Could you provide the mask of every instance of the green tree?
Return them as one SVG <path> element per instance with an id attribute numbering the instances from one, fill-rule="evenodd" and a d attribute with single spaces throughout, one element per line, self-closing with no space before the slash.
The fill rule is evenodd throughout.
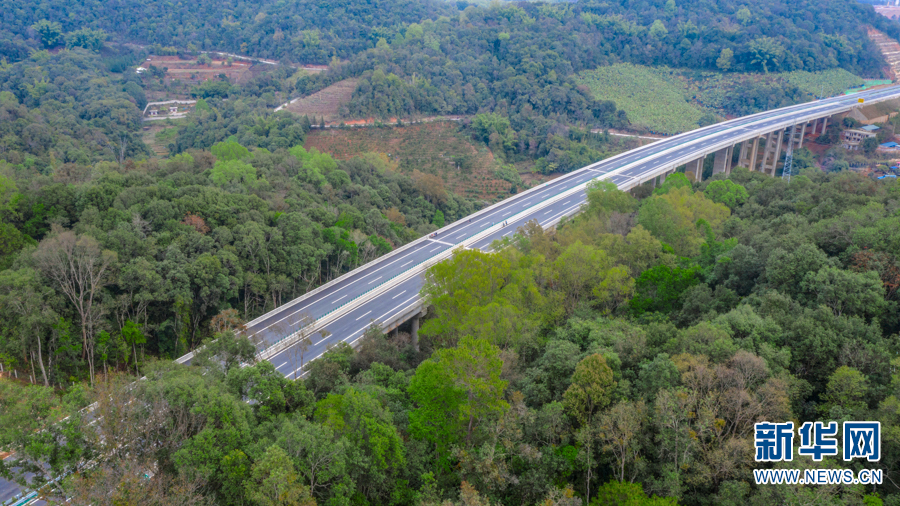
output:
<path id="1" fill-rule="evenodd" d="M 243 160 L 251 155 L 249 150 L 234 140 L 229 139 L 215 144 L 209 149 L 218 161 L 226 161 Z"/>
<path id="2" fill-rule="evenodd" d="M 219 372 L 224 377 L 231 370 L 237 367 L 242 363 L 251 363 L 255 361 L 256 347 L 247 337 L 229 330 L 216 335 L 207 342 L 204 347 L 197 351 L 193 363 L 202 364 L 206 367 Z"/>
<path id="3" fill-rule="evenodd" d="M 678 302 L 683 292 L 700 281 L 697 279 L 698 267 L 671 267 L 667 265 L 657 265 L 643 272 L 635 283 L 635 296 L 630 302 L 631 310 L 637 315 L 650 311 L 656 311 L 666 313 L 670 312 L 678 308 Z"/>
<path id="4" fill-rule="evenodd" d="M 302 484 L 288 455 L 276 444 L 267 449 L 265 453 L 259 461 L 253 464 L 250 475 L 251 481 L 247 482 L 247 497 L 260 506 L 315 506 L 316 502 L 310 495 L 307 487 Z"/>
<path id="5" fill-rule="evenodd" d="M 850 417 L 862 415 L 867 406 L 866 399 L 869 390 L 868 379 L 856 369 L 846 366 L 842 366 L 829 376 L 823 400 L 825 401 L 821 409 L 823 415 L 833 417 Z"/>
<path id="6" fill-rule="evenodd" d="M 62 37 L 62 28 L 59 23 L 50 21 L 45 19 L 41 19 L 30 27 L 37 32 L 40 39 L 45 48 L 51 48 L 56 46 L 60 41 Z"/>
<path id="7" fill-rule="evenodd" d="M 708 198 L 714 202 L 726 205 L 732 210 L 745 203 L 750 196 L 744 187 L 730 180 L 711 181 L 704 192 Z"/>
<path id="8" fill-rule="evenodd" d="M 372 502 L 377 504 L 384 503 L 396 485 L 396 479 L 406 463 L 405 449 L 400 435 L 393 423 L 392 413 L 373 397 L 354 388 L 348 388 L 342 395 L 331 394 L 317 403 L 315 420 L 331 429 L 336 435 L 347 439 L 350 454 L 357 456 L 349 461 L 350 478 L 356 484 L 357 490 Z"/>
<path id="9" fill-rule="evenodd" d="M 412 23 L 407 27 L 406 34 L 406 40 L 418 40 L 422 39 L 424 34 L 422 26 L 416 23 Z"/>
<path id="10" fill-rule="evenodd" d="M 694 192 L 688 187 L 672 188 L 665 194 L 651 196 L 643 202 L 638 212 L 638 222 L 657 238 L 671 246 L 677 254 L 690 257 L 696 256 L 705 239 L 704 234 L 696 226 L 697 222 L 702 219 L 710 225 L 713 231 L 718 231 L 730 214 L 729 209 L 724 205 L 713 202 L 700 192 Z"/>
<path id="11" fill-rule="evenodd" d="M 132 347 L 132 360 L 135 370 L 135 374 L 139 376 L 138 366 L 137 345 L 142 345 L 146 343 L 146 338 L 141 330 L 141 325 L 133 322 L 130 320 L 126 320 L 125 324 L 121 330 L 122 337 L 125 343 Z"/>
<path id="12" fill-rule="evenodd" d="M 775 70 L 779 67 L 786 51 L 783 46 L 777 39 L 768 36 L 755 39 L 751 41 L 748 47 L 751 54 L 751 63 L 760 67 L 764 73 L 768 73 L 770 69 Z"/>
<path id="13" fill-rule="evenodd" d="M 731 69 L 733 61 L 734 54 L 732 50 L 726 47 L 722 49 L 719 56 L 716 61 L 716 65 L 719 70 L 723 72 L 726 72 Z"/>
<path id="14" fill-rule="evenodd" d="M 225 186 L 231 184 L 245 184 L 253 187 L 257 181 L 257 173 L 255 168 L 251 165 L 238 160 L 220 161 L 215 163 L 210 173 L 210 180 L 215 184 L 219 186 Z"/>
<path id="15" fill-rule="evenodd" d="M 455 252 L 451 258 L 433 266 L 426 272 L 422 295 L 434 307 L 435 317 L 427 320 L 419 331 L 423 336 L 445 345 L 453 345 L 459 340 L 473 309 L 496 302 L 505 286 L 511 273 L 511 267 L 508 261 L 500 255 L 484 253 L 479 250 L 468 249 Z"/>
<path id="16" fill-rule="evenodd" d="M 664 11 L 669 15 L 674 15 L 676 11 L 676 4 L 675 0 L 667 0 L 664 6 Z"/>
<path id="17" fill-rule="evenodd" d="M 657 19 L 652 24 L 649 30 L 650 36 L 658 40 L 662 40 L 668 36 L 668 31 L 662 21 Z"/>
<path id="18" fill-rule="evenodd" d="M 104 43 L 109 36 L 103 29 L 95 30 L 88 28 L 82 28 L 82 29 L 67 33 L 65 37 L 67 48 L 80 47 L 88 49 L 95 52 L 99 52 L 102 48 Z"/>
<path id="19" fill-rule="evenodd" d="M 676 188 L 683 188 L 692 189 L 692 182 L 682 173 L 676 173 L 666 177 L 665 181 L 658 187 L 654 190 L 654 194 L 665 194 Z"/>
<path id="20" fill-rule="evenodd" d="M 607 406 L 612 398 L 612 392 L 615 388 L 617 383 L 613 378 L 613 373 L 602 354 L 593 354 L 583 359 L 576 367 L 572 377 L 571 384 L 562 397 L 567 408 L 582 425 L 590 426 L 596 413 Z"/>
<path id="21" fill-rule="evenodd" d="M 878 141 L 876 137 L 870 137 L 863 140 L 862 144 L 862 148 L 865 154 L 870 156 L 874 154 L 878 147 Z"/>
<path id="22" fill-rule="evenodd" d="M 588 214 L 604 214 L 612 212 L 617 212 L 625 214 L 632 213 L 637 207 L 637 201 L 631 194 L 622 191 L 613 183 L 608 181 L 596 180 L 588 184 L 587 190 Z"/>
<path id="23" fill-rule="evenodd" d="M 348 487 L 348 469 L 350 456 L 347 438 L 337 437 L 330 426 L 307 421 L 298 415 L 290 419 L 283 420 L 278 431 L 277 444 L 286 450 L 295 463 L 295 467 L 309 485 L 310 491 L 320 502 L 325 503 L 329 497 L 341 496 L 341 489 Z"/>
<path id="24" fill-rule="evenodd" d="M 416 404 L 416 409 L 410 412 L 410 433 L 415 437 L 427 440 L 438 447 L 445 449 L 454 444 L 464 443 L 471 444 L 474 433 L 479 425 L 500 417 L 509 406 L 502 398 L 507 382 L 500 379 L 502 365 L 499 348 L 490 344 L 486 339 L 475 339 L 467 336 L 462 339 L 457 347 L 439 350 L 418 366 L 408 388 L 409 395 Z"/>
<path id="25" fill-rule="evenodd" d="M 810 273 L 806 275 L 801 285 L 803 289 L 810 293 L 814 301 L 827 306 L 838 316 L 845 314 L 860 316 L 879 316 L 885 306 L 883 286 L 876 272 L 872 271 L 857 273 L 829 266 L 821 269 L 814 274 Z"/>
<path id="26" fill-rule="evenodd" d="M 677 506 L 677 499 L 670 497 L 666 498 L 662 498 L 655 496 L 650 497 L 646 495 L 640 483 L 633 483 L 621 481 L 611 481 L 606 483 L 597 489 L 595 497 L 590 501 L 590 506 Z"/>

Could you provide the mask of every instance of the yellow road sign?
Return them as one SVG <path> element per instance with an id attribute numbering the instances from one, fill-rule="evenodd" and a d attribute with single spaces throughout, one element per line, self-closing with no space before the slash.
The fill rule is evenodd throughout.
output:
<path id="1" fill-rule="evenodd" d="M 864 103 L 864 99 L 863 98 L 859 98 L 858 101 L 858 103 Z"/>

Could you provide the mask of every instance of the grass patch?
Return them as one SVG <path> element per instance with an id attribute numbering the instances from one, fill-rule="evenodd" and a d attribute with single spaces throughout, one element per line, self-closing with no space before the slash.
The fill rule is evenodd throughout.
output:
<path id="1" fill-rule="evenodd" d="M 579 73 L 578 81 L 589 87 L 595 98 L 614 101 L 619 108 L 625 111 L 634 127 L 666 134 L 681 133 L 698 127 L 704 115 L 716 115 L 737 114 L 734 94 L 754 89 L 779 94 L 780 99 L 793 102 L 838 95 L 865 84 L 865 80 L 843 69 L 833 69 L 817 72 L 797 71 L 793 72 L 760 74 L 754 73 L 726 73 L 623 64 L 618 64 Z M 742 110 L 742 114 L 756 110 Z M 776 102 L 775 106 L 787 105 Z"/>
<path id="2" fill-rule="evenodd" d="M 154 136 L 154 140 L 161 145 L 166 146 L 170 143 L 174 142 L 177 136 L 178 129 L 175 126 L 170 128 L 164 128 L 156 132 Z"/>
<path id="3" fill-rule="evenodd" d="M 654 132 L 670 134 L 678 133 L 696 128 L 705 111 L 700 107 L 690 103 L 686 97 L 687 89 L 680 81 L 648 67 L 629 64 L 618 64 L 579 73 L 578 81 L 588 87 L 596 99 L 613 101 L 618 108 L 625 111 L 632 125 Z"/>

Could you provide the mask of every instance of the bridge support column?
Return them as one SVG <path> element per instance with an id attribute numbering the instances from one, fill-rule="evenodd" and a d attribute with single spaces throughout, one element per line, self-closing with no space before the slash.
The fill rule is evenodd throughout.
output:
<path id="1" fill-rule="evenodd" d="M 721 173 L 725 173 L 729 176 L 731 169 L 731 162 L 733 146 L 730 146 L 716 151 L 714 156 L 713 175 Z"/>
<path id="2" fill-rule="evenodd" d="M 777 165 L 780 155 L 784 133 L 781 129 L 777 131 L 769 133 L 766 138 L 766 144 L 762 160 L 761 171 L 773 177 L 775 176 Z"/>
<path id="3" fill-rule="evenodd" d="M 794 146 L 794 149 L 798 149 L 802 148 L 804 136 L 805 136 L 807 124 L 803 122 L 803 124 L 795 126 L 792 130 L 793 134 L 793 138 L 791 140 Z"/>
<path id="4" fill-rule="evenodd" d="M 828 120 L 828 116 L 821 118 L 817 119 L 814 123 L 812 133 L 813 135 L 818 134 L 820 135 L 825 134 L 827 126 Z"/>
<path id="5" fill-rule="evenodd" d="M 702 177 L 703 162 L 705 157 L 700 158 L 687 163 L 686 168 L 686 174 L 691 173 L 693 174 L 694 180 L 696 182 L 700 182 Z"/>
<path id="6" fill-rule="evenodd" d="M 425 316 L 425 310 L 417 314 L 412 318 L 411 323 L 411 341 L 414 348 L 418 353 L 419 350 L 418 332 L 420 324 L 420 318 Z"/>
<path id="7" fill-rule="evenodd" d="M 745 167 L 752 171 L 756 170 L 758 150 L 760 137 L 755 137 L 754 139 L 745 141 L 742 144 L 738 165 Z"/>

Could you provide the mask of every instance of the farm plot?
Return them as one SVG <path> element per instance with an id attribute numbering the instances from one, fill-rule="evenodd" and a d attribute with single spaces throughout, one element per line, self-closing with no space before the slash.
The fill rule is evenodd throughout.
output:
<path id="1" fill-rule="evenodd" d="M 283 108 L 298 115 L 306 115 L 311 119 L 324 117 L 324 121 L 329 123 L 338 119 L 341 106 L 349 102 L 358 82 L 358 79 L 345 79 L 308 96 L 296 99 Z"/>
<path id="2" fill-rule="evenodd" d="M 619 109 L 624 110 L 633 126 L 653 132 L 668 134 L 679 133 L 696 128 L 704 112 L 700 107 L 690 103 L 685 96 L 686 91 L 683 85 L 675 79 L 665 77 L 649 68 L 630 64 L 618 64 L 579 73 L 578 81 L 589 88 L 596 99 L 613 101 Z"/>
<path id="3" fill-rule="evenodd" d="M 214 59 L 209 64 L 203 65 L 194 60 L 184 60 L 176 56 L 163 56 L 151 55 L 142 65 L 147 68 L 151 65 L 159 68 L 166 69 L 166 84 L 176 80 L 182 83 L 197 83 L 216 78 L 223 74 L 233 83 L 242 84 L 251 78 L 253 74 L 251 62 L 236 60 L 230 63 L 226 60 Z"/>
<path id="4" fill-rule="evenodd" d="M 579 82 L 589 87 L 595 98 L 614 101 L 619 108 L 625 111 L 632 125 L 639 130 L 670 134 L 684 132 L 698 127 L 700 119 L 707 115 L 722 116 L 733 113 L 727 105 L 735 90 L 748 89 L 775 90 L 795 101 L 811 100 L 816 97 L 837 95 L 866 83 L 863 79 L 843 69 L 834 69 L 818 72 L 799 71 L 783 73 L 725 73 L 663 67 L 647 67 L 629 64 L 618 64 L 579 73 Z"/>

